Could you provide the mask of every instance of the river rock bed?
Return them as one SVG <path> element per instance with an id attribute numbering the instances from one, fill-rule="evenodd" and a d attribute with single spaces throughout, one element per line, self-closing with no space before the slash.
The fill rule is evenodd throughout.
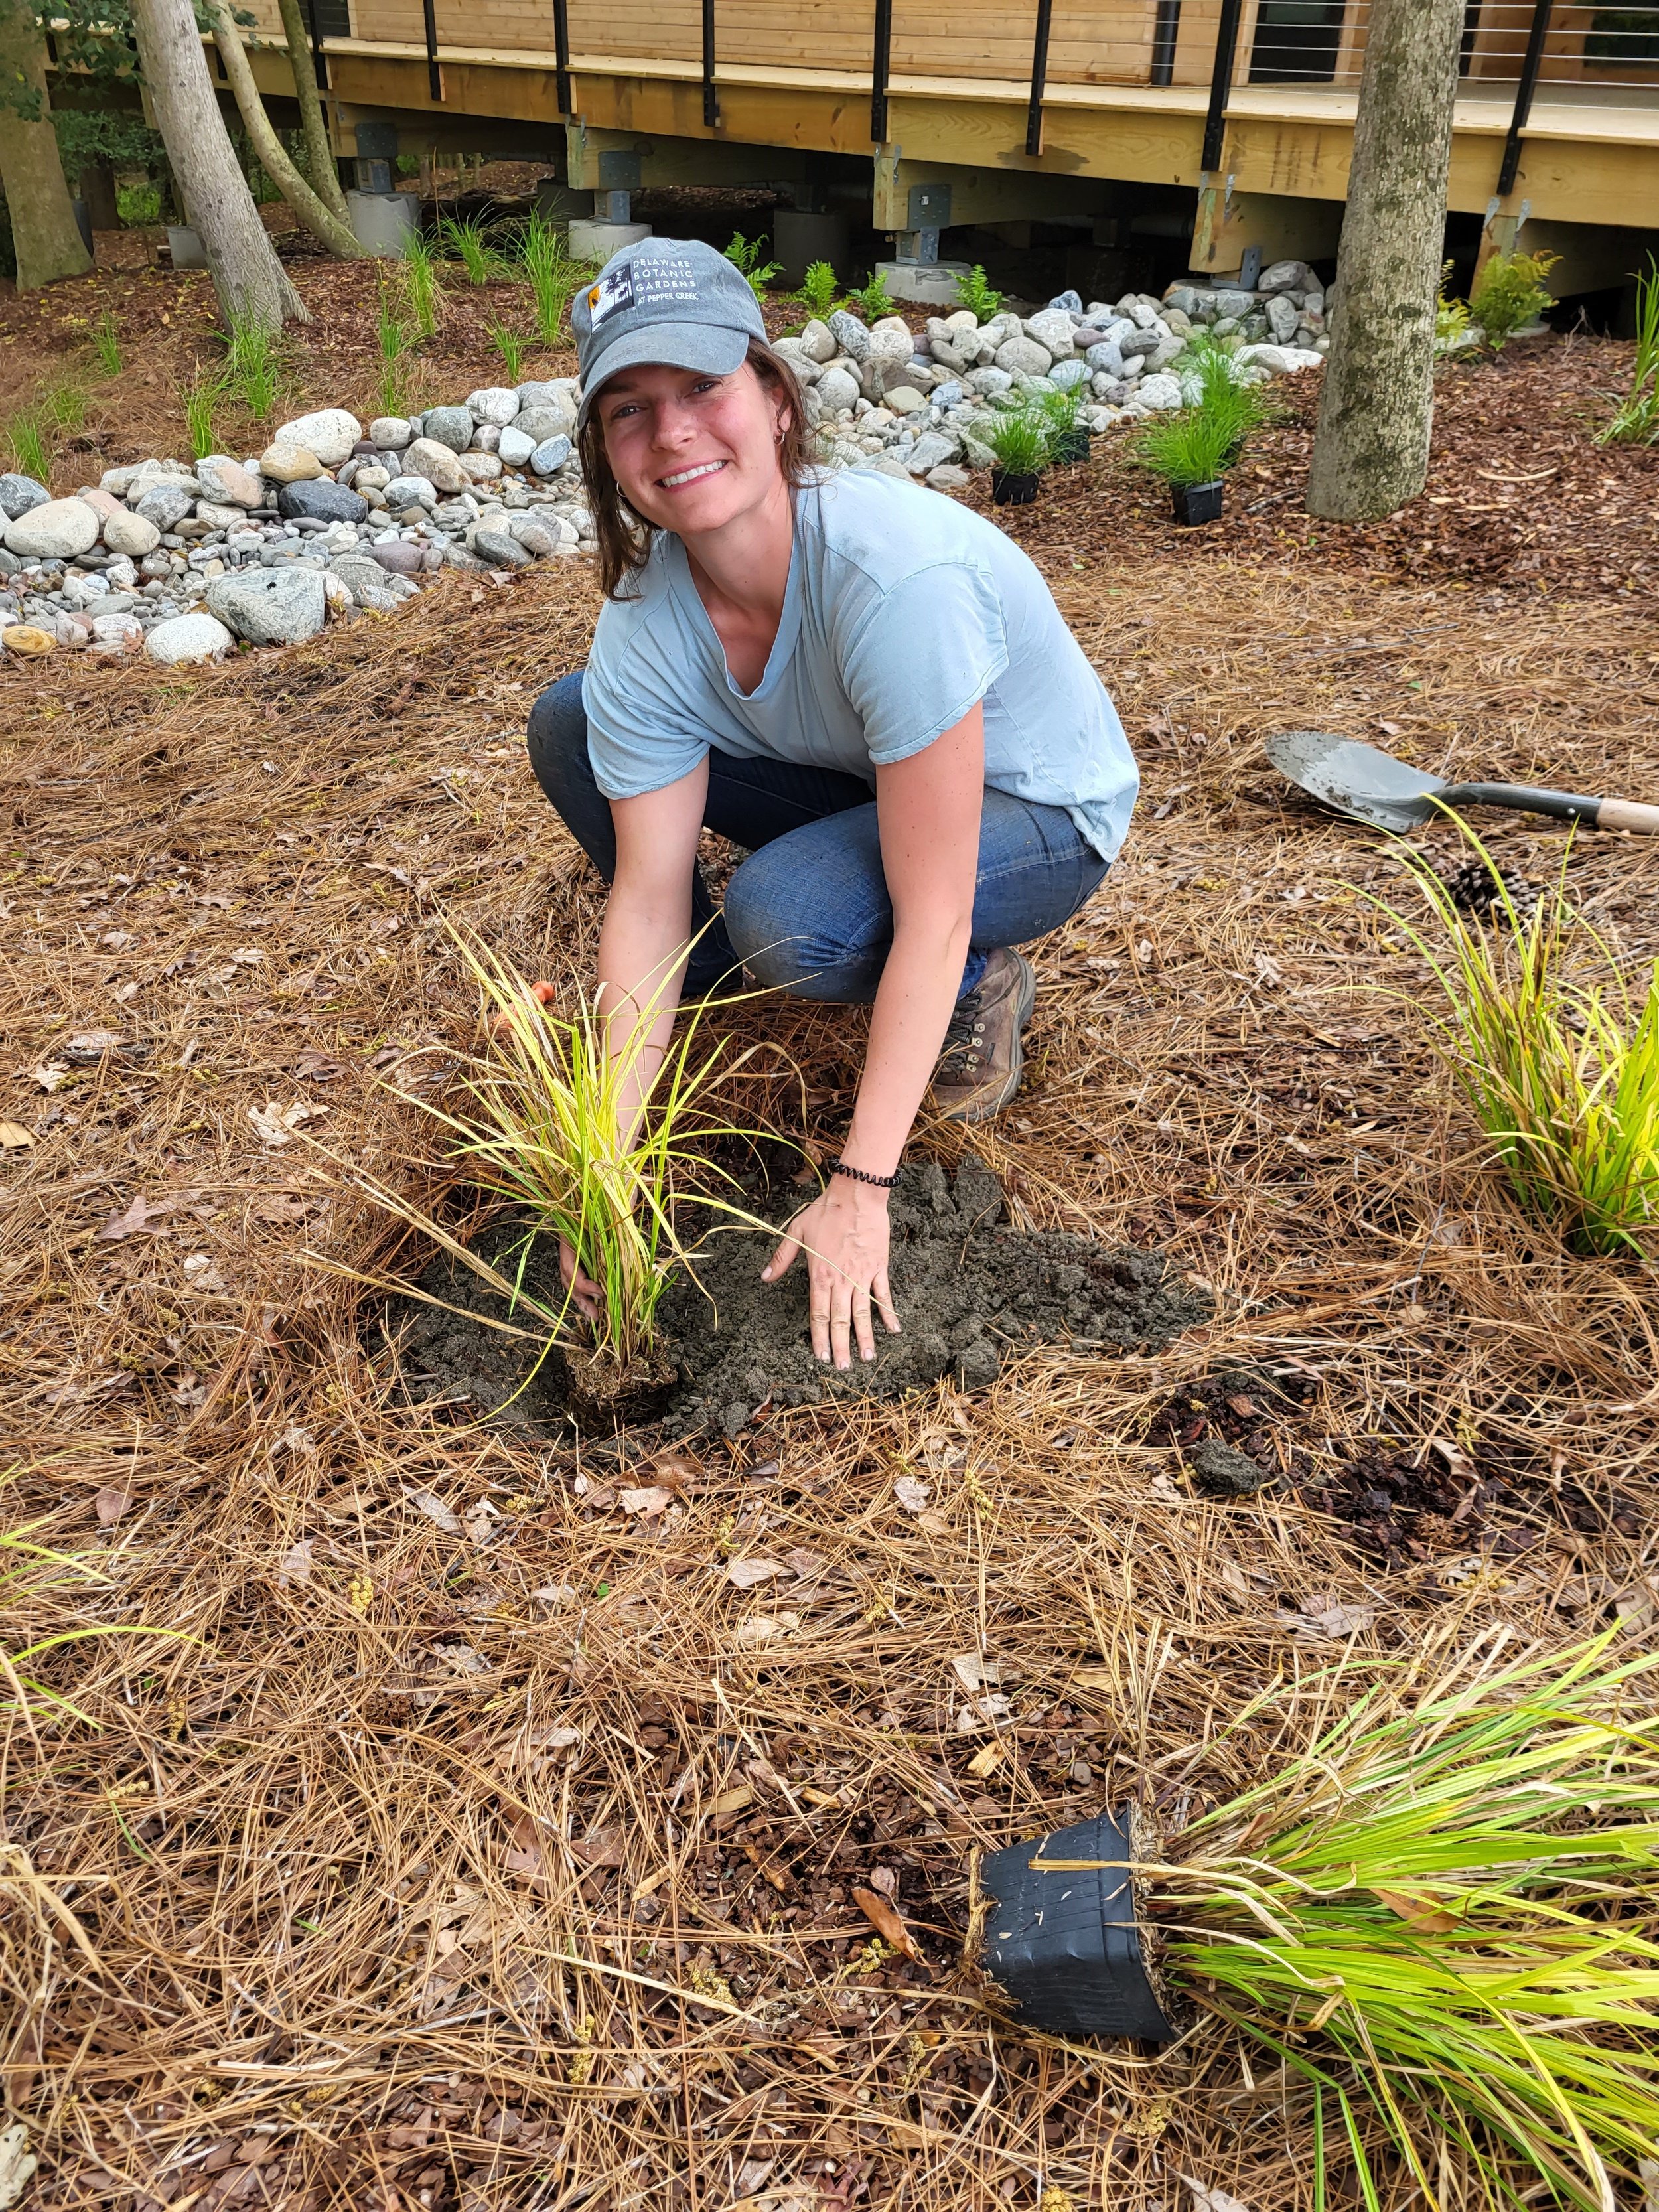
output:
<path id="1" fill-rule="evenodd" d="M 890 1206 L 894 1232 L 890 1270 L 902 1333 L 892 1337 L 877 1324 L 877 1358 L 843 1374 L 815 1360 L 811 1348 L 805 1267 L 799 1260 L 779 1285 L 759 1281 L 774 1239 L 754 1231 L 713 1235 L 697 1261 L 701 1288 L 682 1276 L 669 1285 L 660 1311 L 661 1337 L 678 1372 L 659 1413 L 665 1437 L 710 1431 L 734 1435 L 769 1411 L 864 1395 L 895 1395 L 929 1387 L 948 1374 L 966 1389 L 989 1384 L 1005 1357 L 1045 1342 L 1069 1343 L 1085 1352 L 1158 1349 L 1210 1316 L 1210 1303 L 1156 1252 L 1108 1249 L 1067 1232 L 1019 1232 L 1002 1225 L 1003 1198 L 994 1176 L 970 1156 L 951 1179 L 934 1164 L 904 1169 Z M 531 1433 L 555 1433 L 567 1427 L 562 1358 L 556 1350 L 538 1365 L 539 1345 L 501 1334 L 471 1315 L 505 1315 L 500 1301 L 465 1266 L 441 1255 L 420 1278 L 420 1288 L 463 1313 L 398 1300 L 384 1324 L 399 1343 L 406 1386 L 419 1401 L 440 1400 Z M 558 1303 L 556 1249 L 538 1243 L 526 1268 L 526 1287 L 545 1304 Z M 511 1249 L 523 1235 L 502 1225 L 485 1243 L 494 1253 Z M 752 1210 L 783 1219 L 793 1208 L 752 1197 Z"/>
<path id="2" fill-rule="evenodd" d="M 137 650 L 165 665 L 216 659 L 239 644 L 283 647 L 314 636 L 331 618 L 393 611 L 446 567 L 504 573 L 591 550 L 594 532 L 573 446 L 580 385 L 562 378 L 483 388 L 420 416 L 361 421 L 341 407 L 319 410 L 284 423 L 259 455 L 143 459 L 59 500 L 26 474 L 0 474 L 0 655 L 27 658 L 71 648 L 115 658 Z M 1206 328 L 1233 352 L 1236 375 L 1252 380 L 1318 366 L 1324 349 L 1324 296 L 1305 264 L 1285 261 L 1266 270 L 1254 291 L 1177 283 L 1161 298 L 1128 294 L 1114 306 L 1065 293 L 1029 317 L 1008 309 L 982 321 L 966 308 L 914 332 L 898 314 L 868 324 L 844 307 L 776 343 L 800 380 L 818 457 L 826 467 L 868 466 L 957 492 L 994 459 L 982 437 L 991 416 L 1048 391 L 1077 392 L 1082 427 L 1100 433 L 1190 401 L 1181 364 L 1194 331 Z"/>

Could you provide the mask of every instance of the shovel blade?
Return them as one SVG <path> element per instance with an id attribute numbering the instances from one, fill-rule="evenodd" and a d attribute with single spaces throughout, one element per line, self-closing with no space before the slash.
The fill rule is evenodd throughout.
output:
<path id="1" fill-rule="evenodd" d="M 1401 833 L 1420 825 L 1435 815 L 1432 795 L 1449 787 L 1443 780 L 1412 769 L 1375 747 L 1326 732 L 1299 731 L 1277 733 L 1265 743 L 1268 757 L 1285 776 L 1330 810 L 1391 832 Z"/>

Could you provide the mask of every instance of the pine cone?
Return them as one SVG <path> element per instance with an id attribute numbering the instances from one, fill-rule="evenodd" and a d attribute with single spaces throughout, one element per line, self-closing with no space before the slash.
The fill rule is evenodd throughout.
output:
<path id="1" fill-rule="evenodd" d="M 1454 904 L 1461 910 L 1483 918 L 1502 918 L 1505 912 L 1504 894 L 1518 915 L 1528 915 L 1536 906 L 1540 895 L 1538 887 L 1519 870 L 1494 871 L 1484 862 L 1475 861 L 1455 866 L 1443 866 L 1437 870 Z"/>

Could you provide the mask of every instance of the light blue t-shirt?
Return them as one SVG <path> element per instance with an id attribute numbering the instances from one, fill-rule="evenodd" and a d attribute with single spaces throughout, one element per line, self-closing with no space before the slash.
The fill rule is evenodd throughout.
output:
<path id="1" fill-rule="evenodd" d="M 1102 859 L 1114 859 L 1126 834 L 1139 779 L 1117 714 L 1031 561 L 990 520 L 953 500 L 875 471 L 854 469 L 821 477 L 796 494 L 794 545 L 779 630 L 759 685 L 745 695 L 732 678 L 678 537 L 659 530 L 633 597 L 605 604 L 582 686 L 595 780 L 608 799 L 632 797 L 665 787 L 692 770 L 710 748 L 842 770 L 873 783 L 875 769 L 915 755 L 983 701 L 987 786 L 1032 802 L 1063 808 Z"/>

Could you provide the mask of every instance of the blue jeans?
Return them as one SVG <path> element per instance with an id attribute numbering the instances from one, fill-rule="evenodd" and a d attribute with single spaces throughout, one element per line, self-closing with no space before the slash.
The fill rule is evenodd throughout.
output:
<path id="1" fill-rule="evenodd" d="M 811 1000 L 848 1004 L 873 1001 L 894 929 L 881 858 L 876 807 L 869 784 L 847 773 L 760 757 L 734 757 L 711 747 L 705 826 L 750 852 L 728 884 L 723 914 L 718 917 L 699 868 L 693 878 L 693 931 L 698 933 L 684 986 L 688 997 L 736 986 L 740 965 L 762 986 Z M 977 988 L 991 950 L 1029 942 L 1061 926 L 1091 896 L 1108 870 L 1064 810 L 986 790 L 969 950 L 958 997 Z M 560 679 L 538 697 L 528 720 L 530 763 L 547 798 L 608 884 L 615 877 L 616 844 L 610 803 L 598 787 L 590 763 L 580 672 Z"/>

